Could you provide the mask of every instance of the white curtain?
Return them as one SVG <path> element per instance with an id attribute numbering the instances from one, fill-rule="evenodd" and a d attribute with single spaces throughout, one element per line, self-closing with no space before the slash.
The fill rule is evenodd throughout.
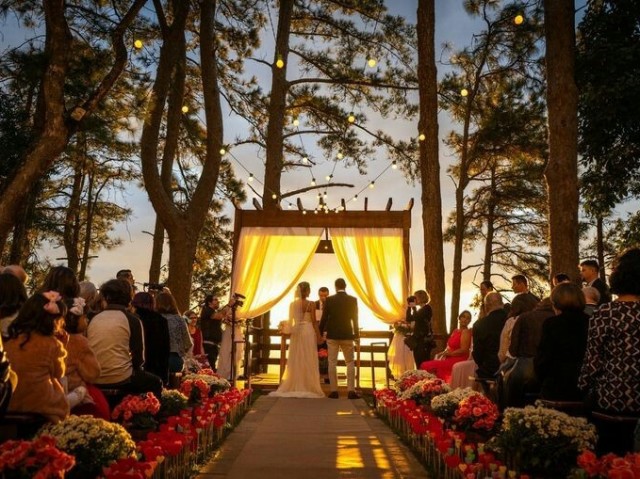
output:
<path id="1" fill-rule="evenodd" d="M 239 318 L 249 318 L 256 317 L 268 311 L 283 298 L 299 280 L 311 261 L 322 236 L 323 228 L 281 227 L 247 227 L 242 229 L 234 260 L 232 283 L 232 292 L 244 294 L 246 298 L 243 306 L 236 311 Z"/>
<path id="2" fill-rule="evenodd" d="M 372 311 L 380 319 L 387 323 L 392 323 L 404 318 L 406 301 L 410 280 L 404 256 L 403 239 L 403 230 L 399 228 L 330 228 L 331 239 L 335 253 L 349 283 L 360 298 Z"/>

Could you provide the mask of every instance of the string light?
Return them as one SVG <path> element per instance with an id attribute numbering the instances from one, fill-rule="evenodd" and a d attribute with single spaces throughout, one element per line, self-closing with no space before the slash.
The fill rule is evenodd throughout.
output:
<path id="1" fill-rule="evenodd" d="M 463 98 L 464 97 L 468 96 L 468 92 L 469 93 L 467 89 L 466 88 L 462 88 L 464 89 L 461 89 L 460 94 Z"/>
<path id="2" fill-rule="evenodd" d="M 187 113 L 189 111 L 189 107 L 186 105 L 182 106 L 182 109 L 181 109 L 183 113 Z"/>
<path id="3" fill-rule="evenodd" d="M 223 146 L 219 151 L 220 155 L 223 156 L 228 152 L 226 150 Z"/>
<path id="4" fill-rule="evenodd" d="M 248 178 L 248 182 L 252 182 L 254 178 L 254 176 L 251 172 Z"/>
<path id="5" fill-rule="evenodd" d="M 426 139 L 426 135 L 424 133 L 420 133 L 418 137 L 418 138 L 420 141 L 424 141 Z"/>
<path id="6" fill-rule="evenodd" d="M 280 56 L 280 53 L 277 57 L 276 63 L 276 67 L 280 69 L 282 69 L 284 66 L 285 64 L 281 54 Z"/>
<path id="7" fill-rule="evenodd" d="M 353 201 L 357 201 L 358 197 L 357 193 L 353 198 Z"/>
<path id="8" fill-rule="evenodd" d="M 521 25 L 524 21 L 524 16 L 520 14 L 517 14 L 514 19 L 514 23 L 517 25 Z"/>
<path id="9" fill-rule="evenodd" d="M 328 175 L 325 177 L 326 181 L 330 181 L 333 177 L 332 173 L 331 175 Z"/>
<path id="10" fill-rule="evenodd" d="M 141 49 L 143 47 L 143 43 L 140 39 L 136 39 L 134 42 L 134 47 L 137 49 Z"/>
<path id="11" fill-rule="evenodd" d="M 392 167 L 393 169 L 397 169 L 398 168 L 397 163 L 397 162 L 395 159 L 392 163 Z"/>
<path id="12" fill-rule="evenodd" d="M 316 182 L 315 178 L 312 178 L 311 182 L 311 186 L 316 186 Z"/>
<path id="13" fill-rule="evenodd" d="M 299 126 L 300 123 L 298 118 L 296 115 L 293 119 L 293 122 L 292 122 L 294 126 Z"/>
<path id="14" fill-rule="evenodd" d="M 307 213 L 306 209 L 305 211 L 304 209 L 302 212 L 303 215 L 306 215 Z"/>
<path id="15" fill-rule="evenodd" d="M 337 158 L 340 159 L 341 159 L 345 156 L 340 152 L 337 153 Z"/>
<path id="16" fill-rule="evenodd" d="M 375 182 L 373 181 L 371 181 L 370 185 L 369 183 L 369 188 L 372 189 L 375 187 Z"/>
<path id="17" fill-rule="evenodd" d="M 370 56 L 367 62 L 367 63 L 370 68 L 374 68 L 377 64 L 377 60 L 371 56 Z"/>
<path id="18" fill-rule="evenodd" d="M 307 158 L 306 156 L 302 158 L 302 160 L 303 164 L 307 164 L 309 161 L 308 156 Z"/>
<path id="19" fill-rule="evenodd" d="M 348 117 L 347 119 L 349 123 L 354 123 L 356 119 L 354 113 L 352 112 L 350 112 Z"/>
<path id="20" fill-rule="evenodd" d="M 277 197 L 276 193 L 273 193 L 272 195 L 272 199 L 275 199 L 273 200 L 277 199 Z"/>

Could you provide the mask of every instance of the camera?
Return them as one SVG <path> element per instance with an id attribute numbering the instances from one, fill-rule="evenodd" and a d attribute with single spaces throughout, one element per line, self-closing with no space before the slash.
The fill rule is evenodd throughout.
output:
<path id="1" fill-rule="evenodd" d="M 148 290 L 151 291 L 162 291 L 163 289 L 166 285 L 166 283 L 143 283 L 143 287 Z"/>
<path id="2" fill-rule="evenodd" d="M 242 307 L 246 298 L 243 294 L 237 293 L 233 293 L 233 297 L 235 301 L 233 306 L 236 307 Z"/>

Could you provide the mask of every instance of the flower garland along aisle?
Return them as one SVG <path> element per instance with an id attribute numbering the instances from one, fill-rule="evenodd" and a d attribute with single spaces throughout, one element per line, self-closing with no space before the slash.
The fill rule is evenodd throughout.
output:
<path id="1" fill-rule="evenodd" d="M 561 478 L 583 479 L 588 477 L 603 478 L 640 478 L 640 454 L 619 458 L 606 456 L 599 461 L 590 451 L 595 445 L 595 428 L 583 418 L 575 418 L 558 411 L 537 406 L 506 409 L 502 418 L 496 406 L 482 394 L 468 388 L 449 391 L 426 372 L 415 370 L 404 373 L 392 388 L 374 391 L 377 414 L 387 421 L 412 447 L 422 458 L 436 477 L 448 479 L 508 479 Z"/>
<path id="2" fill-rule="evenodd" d="M 230 387 L 228 382 L 209 370 L 203 370 L 194 375 L 187 375 L 181 386 L 181 390 L 190 392 L 189 396 L 175 390 L 165 390 L 159 400 L 152 394 L 126 396 L 113 412 L 113 417 L 123 423 L 119 424 L 87 416 L 70 416 L 61 422 L 44 426 L 33 441 L 8 441 L 0 445 L 0 477 L 9 479 L 14 477 L 47 479 L 64 477 L 83 479 L 96 478 L 115 479 L 180 478 L 189 477 L 198 463 L 209 457 L 223 438 L 240 420 L 250 405 L 251 389 L 239 390 Z M 127 428 L 137 429 L 141 426 L 147 429 L 145 436 L 134 442 Z"/>

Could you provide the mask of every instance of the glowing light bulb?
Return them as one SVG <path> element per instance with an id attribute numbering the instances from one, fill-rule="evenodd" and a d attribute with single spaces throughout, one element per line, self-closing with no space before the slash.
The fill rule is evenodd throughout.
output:
<path id="1" fill-rule="evenodd" d="M 184 105 L 181 110 L 182 110 L 183 113 L 187 113 L 189 111 L 189 107 L 186 105 Z"/>
<path id="2" fill-rule="evenodd" d="M 339 159 L 342 159 L 344 156 L 340 151 L 337 155 L 338 160 Z"/>
<path id="3" fill-rule="evenodd" d="M 314 211 L 314 214 L 318 214 L 318 210 L 316 208 Z"/>
<path id="4" fill-rule="evenodd" d="M 357 201 L 358 197 L 357 193 L 353 198 L 352 200 L 355 201 Z"/>
<path id="5" fill-rule="evenodd" d="M 248 180 L 248 182 L 252 182 L 254 178 L 253 174 L 250 174 Z"/>
<path id="6" fill-rule="evenodd" d="M 424 133 L 420 133 L 418 137 L 418 138 L 420 141 L 424 141 L 426 139 L 426 135 Z"/>
<path id="7" fill-rule="evenodd" d="M 298 117 L 296 117 L 298 116 L 294 117 L 293 122 L 292 122 L 294 126 L 299 126 L 300 123 Z"/>
<path id="8" fill-rule="evenodd" d="M 330 175 L 326 175 L 328 176 L 325 176 L 326 181 L 330 181 L 331 178 Z"/>
<path id="9" fill-rule="evenodd" d="M 312 178 L 311 182 L 311 186 L 315 186 L 316 185 L 316 181 L 315 178 Z"/>
<path id="10" fill-rule="evenodd" d="M 469 93 L 467 89 L 466 88 L 462 88 L 464 89 L 461 89 L 460 94 L 463 98 L 464 97 L 468 96 L 468 92 Z"/>
<path id="11" fill-rule="evenodd" d="M 280 69 L 282 69 L 283 68 L 285 64 L 283 59 L 281 55 L 278 55 L 278 57 L 276 61 L 276 67 Z"/>
<path id="12" fill-rule="evenodd" d="M 141 49 L 143 47 L 143 43 L 140 39 L 136 39 L 134 42 L 134 47 L 137 49 Z"/>
<path id="13" fill-rule="evenodd" d="M 290 202 L 288 205 L 288 209 L 291 209 L 292 208 L 292 204 Z"/>
<path id="14" fill-rule="evenodd" d="M 375 182 L 373 181 L 369 184 L 369 188 L 372 189 L 375 187 Z"/>
<path id="15" fill-rule="evenodd" d="M 392 169 L 396 169 L 398 168 L 397 163 L 395 160 L 392 163 Z"/>
<path id="16" fill-rule="evenodd" d="M 352 113 L 354 112 L 350 112 L 348 117 L 347 119 L 349 123 L 354 123 L 356 119 L 354 114 Z"/>
<path id="17" fill-rule="evenodd" d="M 307 164 L 309 160 L 308 157 L 307 158 L 306 156 L 302 158 L 302 160 L 303 164 Z"/>
<path id="18" fill-rule="evenodd" d="M 302 212 L 303 215 L 306 215 L 307 213 L 306 209 L 305 211 L 304 209 Z"/>
<path id="19" fill-rule="evenodd" d="M 277 196 L 274 192 L 272 195 L 272 199 L 275 199 L 273 200 L 277 199 Z"/>
<path id="20" fill-rule="evenodd" d="M 227 151 L 226 150 L 223 146 L 219 151 L 220 155 L 223 155 L 221 156 L 225 155 Z"/>
<path id="21" fill-rule="evenodd" d="M 514 23 L 517 25 L 521 25 L 524 21 L 524 16 L 520 14 L 519 14 L 514 17 Z"/>
<path id="22" fill-rule="evenodd" d="M 370 57 L 367 62 L 367 63 L 370 68 L 374 68 L 377 64 L 376 58 Z"/>

